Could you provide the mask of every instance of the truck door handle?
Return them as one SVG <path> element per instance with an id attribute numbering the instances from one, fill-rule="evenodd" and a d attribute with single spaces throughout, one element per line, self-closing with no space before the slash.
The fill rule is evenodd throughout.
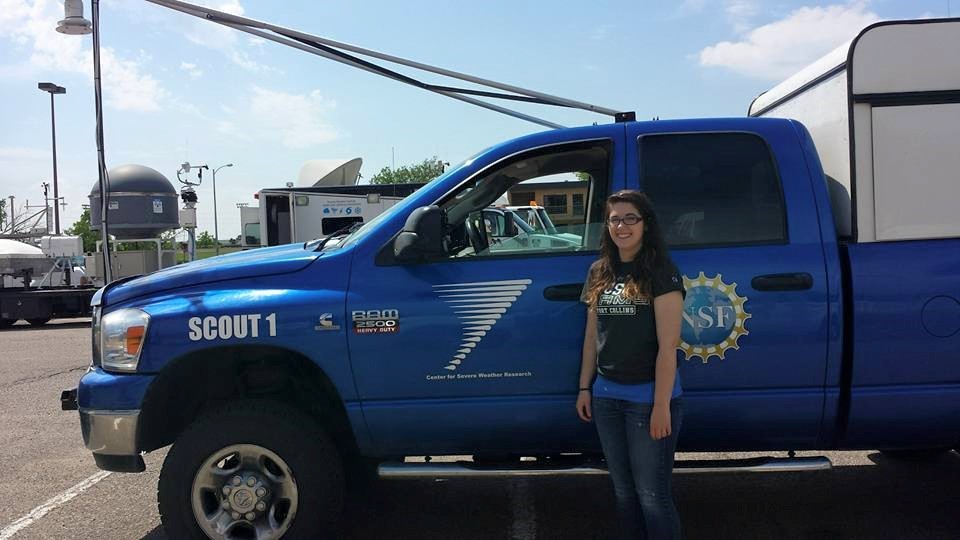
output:
<path id="1" fill-rule="evenodd" d="M 756 276 L 751 281 L 751 285 L 755 290 L 764 291 L 777 291 L 806 290 L 812 288 L 814 279 L 811 274 L 804 272 L 799 273 L 793 273 L 771 274 Z"/>
<path id="2" fill-rule="evenodd" d="M 583 283 L 575 283 L 573 284 L 565 284 L 549 286 L 544 289 L 543 294 L 545 299 L 551 301 L 575 301 L 579 300 L 583 286 Z"/>

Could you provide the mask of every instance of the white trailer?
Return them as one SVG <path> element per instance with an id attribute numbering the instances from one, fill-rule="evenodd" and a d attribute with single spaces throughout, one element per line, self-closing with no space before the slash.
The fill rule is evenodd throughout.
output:
<path id="1" fill-rule="evenodd" d="M 260 211 L 258 206 L 239 206 L 241 226 L 240 244 L 243 249 L 247 249 L 261 247 L 260 216 Z"/>
<path id="2" fill-rule="evenodd" d="M 960 18 L 881 22 L 865 28 L 857 37 L 761 95 L 750 104 L 748 115 L 799 119 L 810 131 L 831 187 L 831 196 L 837 228 L 841 237 L 862 242 L 960 237 L 960 222 L 957 218 L 956 201 L 960 199 Z"/>
<path id="3" fill-rule="evenodd" d="M 303 242 L 324 237 L 352 224 L 368 221 L 395 204 L 424 184 L 390 184 L 386 185 L 369 185 L 302 187 L 264 189 L 258 192 L 259 206 L 259 243 L 262 247 L 295 242 Z M 247 209 L 245 214 L 241 209 L 241 220 L 248 219 L 252 209 Z M 244 231 L 253 230 L 252 222 L 242 223 Z M 243 240 L 249 240 L 245 231 Z"/>

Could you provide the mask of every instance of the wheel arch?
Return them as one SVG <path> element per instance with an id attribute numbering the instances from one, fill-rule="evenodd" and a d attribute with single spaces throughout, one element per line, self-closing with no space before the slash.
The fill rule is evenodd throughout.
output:
<path id="1" fill-rule="evenodd" d="M 317 420 L 345 455 L 356 452 L 356 442 L 339 392 L 331 380 L 317 364 L 303 354 L 285 348 L 272 346 L 223 346 L 194 351 L 168 363 L 149 387 L 143 401 L 138 428 L 138 448 L 142 451 L 151 451 L 173 443 L 182 431 L 207 410 L 235 400 L 252 399 L 269 399 L 293 405 Z"/>

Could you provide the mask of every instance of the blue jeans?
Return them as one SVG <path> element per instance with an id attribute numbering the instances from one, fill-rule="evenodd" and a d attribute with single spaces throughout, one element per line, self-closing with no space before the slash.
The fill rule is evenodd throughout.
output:
<path id="1" fill-rule="evenodd" d="M 623 400 L 606 398 L 594 398 L 592 402 L 592 416 L 597 428 L 610 476 L 613 482 L 622 538 L 638 538 L 652 540 L 680 540 L 680 522 L 672 497 L 672 474 L 677 437 L 682 423 L 681 398 L 671 400 L 671 436 L 658 440 L 652 439 L 649 432 L 653 404 L 641 404 Z"/>

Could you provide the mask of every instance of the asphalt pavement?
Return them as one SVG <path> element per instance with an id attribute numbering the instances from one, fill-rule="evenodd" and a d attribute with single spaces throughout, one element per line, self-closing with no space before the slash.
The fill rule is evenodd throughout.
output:
<path id="1" fill-rule="evenodd" d="M 156 485 L 165 450 L 146 456 L 147 472 L 140 474 L 100 473 L 82 444 L 77 413 L 60 411 L 59 390 L 74 386 L 89 362 L 89 319 L 56 320 L 43 327 L 15 326 L 0 333 L 0 539 L 166 539 L 156 508 Z M 809 473 L 676 475 L 675 496 L 687 539 L 960 539 L 960 456 L 953 452 L 925 462 L 894 461 L 874 451 L 825 453 L 834 463 L 833 470 Z M 382 481 L 351 497 L 341 528 L 343 539 L 415 538 L 420 539 L 609 539 L 613 527 L 612 496 L 608 478 L 575 478 Z M 741 457 L 746 454 L 709 454 L 711 458 Z M 702 456 L 680 453 L 680 460 Z"/>

